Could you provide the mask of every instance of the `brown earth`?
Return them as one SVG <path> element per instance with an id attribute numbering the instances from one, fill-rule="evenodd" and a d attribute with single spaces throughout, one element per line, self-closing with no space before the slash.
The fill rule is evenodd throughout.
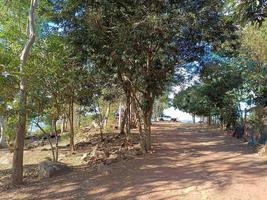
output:
<path id="1" fill-rule="evenodd" d="M 67 200 L 72 199 L 76 199 L 123 200 L 129 199 L 136 200 L 267 200 L 267 162 L 262 160 L 254 153 L 241 141 L 225 135 L 220 131 L 192 125 L 181 125 L 173 123 L 159 123 L 153 126 L 154 153 L 131 160 L 122 161 L 111 165 L 112 174 L 108 175 L 101 175 L 87 166 L 78 166 L 70 173 L 66 175 L 44 180 L 29 183 L 22 187 L 1 192 L 0 199 L 4 200 L 19 199 L 27 200 L 34 199 L 42 200 L 59 199 Z"/>

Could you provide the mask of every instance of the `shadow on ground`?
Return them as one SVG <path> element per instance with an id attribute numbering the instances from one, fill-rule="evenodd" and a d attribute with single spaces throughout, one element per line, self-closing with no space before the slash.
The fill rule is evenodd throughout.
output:
<path id="1" fill-rule="evenodd" d="M 257 159 L 251 150 L 241 141 L 231 137 L 223 135 L 220 131 L 192 125 L 183 125 L 179 126 L 174 123 L 161 123 L 153 125 L 154 141 L 154 153 L 150 155 L 146 155 L 135 159 L 121 162 L 112 165 L 112 174 L 108 176 L 103 176 L 96 173 L 86 166 L 81 166 L 74 168 L 73 172 L 59 177 L 28 183 L 22 188 L 13 189 L 5 192 L 0 198 L 5 200 L 16 199 L 112 199 L 118 200 L 133 199 L 147 199 L 170 199 L 187 194 L 195 190 L 206 189 L 204 190 L 214 189 L 222 192 L 228 187 L 235 183 L 242 184 L 255 184 L 260 177 L 266 177 L 266 171 L 267 167 L 266 163 Z"/>

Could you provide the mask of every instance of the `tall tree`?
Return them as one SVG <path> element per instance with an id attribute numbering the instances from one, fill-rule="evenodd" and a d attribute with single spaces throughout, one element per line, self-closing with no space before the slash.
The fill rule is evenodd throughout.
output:
<path id="1" fill-rule="evenodd" d="M 19 68 L 21 76 L 20 78 L 19 101 L 19 120 L 18 118 L 16 137 L 13 158 L 13 164 L 12 168 L 13 170 L 12 179 L 12 183 L 15 184 L 21 184 L 23 181 L 23 158 L 24 142 L 24 138 L 26 133 L 27 111 L 27 100 L 26 83 L 26 79 L 25 75 L 24 66 L 25 65 L 31 49 L 33 44 L 35 40 L 35 17 L 36 9 L 38 4 L 38 0 L 31 0 L 28 19 L 27 32 L 28 40 L 27 40 L 22 52 L 21 51 Z"/>
<path id="2" fill-rule="evenodd" d="M 126 114 L 130 116 L 129 112 L 131 103 L 135 102 L 140 118 L 140 125 L 144 124 L 144 126 L 139 128 L 142 143 L 145 150 L 151 149 L 151 119 L 154 101 L 156 97 L 162 94 L 171 83 L 175 68 L 181 68 L 188 62 L 194 62 L 203 54 L 206 47 L 211 44 L 215 48 L 219 47 L 222 41 L 226 41 L 229 37 L 226 32 L 233 29 L 231 22 L 227 23 L 224 20 L 223 5 L 223 1 L 219 0 L 213 1 L 140 1 L 135 0 L 123 2 L 117 0 L 111 1 L 77 1 L 69 0 L 56 3 L 54 13 L 56 17 L 55 21 L 59 26 L 63 34 L 67 36 L 71 44 L 77 48 L 81 55 L 82 62 L 91 64 L 90 68 L 94 68 L 96 73 L 103 74 L 106 80 L 116 80 L 118 87 L 121 87 L 124 91 L 126 99 Z"/>

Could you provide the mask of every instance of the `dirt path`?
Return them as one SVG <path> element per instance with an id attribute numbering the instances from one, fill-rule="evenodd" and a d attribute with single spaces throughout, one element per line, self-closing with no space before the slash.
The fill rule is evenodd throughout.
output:
<path id="1" fill-rule="evenodd" d="M 41 182 L 32 183 L 23 188 L 18 189 L 5 192 L 1 194 L 0 199 L 6 200 L 15 199 L 22 199 L 26 200 L 31 199 L 62 199 L 66 200 L 73 199 L 126 200 L 126 199 L 141 200 L 233 200 L 267 200 L 267 163 L 259 159 L 255 154 L 251 153 L 247 150 L 246 145 L 235 139 L 224 135 L 214 130 L 207 130 L 204 128 L 166 123 L 162 123 L 154 126 L 153 130 L 154 136 L 154 154 L 132 160 L 122 162 L 112 165 L 112 174 L 107 176 L 99 175 L 84 166 L 79 167 L 67 175 L 45 180 Z"/>

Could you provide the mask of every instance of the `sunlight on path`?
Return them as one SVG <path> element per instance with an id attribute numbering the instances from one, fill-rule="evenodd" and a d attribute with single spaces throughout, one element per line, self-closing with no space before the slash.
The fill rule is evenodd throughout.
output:
<path id="1" fill-rule="evenodd" d="M 217 130 L 211 130 L 191 125 L 181 125 L 173 123 L 158 123 L 153 126 L 154 151 L 156 152 L 131 160 L 126 160 L 112 165 L 112 174 L 106 176 L 98 174 L 84 166 L 79 167 L 71 173 L 63 176 L 48 180 L 44 180 L 42 184 L 36 183 L 24 188 L 8 192 L 1 199 L 8 200 L 21 195 L 26 199 L 77 199 L 124 200 L 128 199 L 137 200 L 208 200 L 266 200 L 267 192 L 267 165 L 254 154 L 250 152 L 242 142 L 234 138 L 225 135 Z"/>

